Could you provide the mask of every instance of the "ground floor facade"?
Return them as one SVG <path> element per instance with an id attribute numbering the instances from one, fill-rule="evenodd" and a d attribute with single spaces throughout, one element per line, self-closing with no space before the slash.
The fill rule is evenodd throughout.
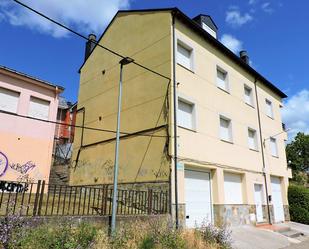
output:
<path id="1" fill-rule="evenodd" d="M 265 175 L 261 172 L 227 168 L 213 165 L 201 165 L 194 163 L 179 162 L 177 167 L 177 171 L 179 214 L 180 223 L 188 227 L 193 227 L 198 226 L 204 223 L 210 223 L 221 226 L 234 226 L 246 224 L 261 224 L 270 222 L 277 223 L 290 221 L 287 196 L 288 181 L 288 177 L 284 176 L 276 175 L 266 172 Z"/>

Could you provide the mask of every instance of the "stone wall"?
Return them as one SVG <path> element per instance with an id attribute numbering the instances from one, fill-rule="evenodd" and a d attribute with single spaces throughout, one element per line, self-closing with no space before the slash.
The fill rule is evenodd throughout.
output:
<path id="1" fill-rule="evenodd" d="M 236 226 L 248 224 L 255 224 L 255 205 L 221 205 L 215 204 L 213 205 L 214 213 L 214 224 L 218 226 Z"/>
<path id="2" fill-rule="evenodd" d="M 290 220 L 289 205 L 284 205 L 283 208 L 284 206 L 284 211 L 285 221 L 290 221 Z"/>

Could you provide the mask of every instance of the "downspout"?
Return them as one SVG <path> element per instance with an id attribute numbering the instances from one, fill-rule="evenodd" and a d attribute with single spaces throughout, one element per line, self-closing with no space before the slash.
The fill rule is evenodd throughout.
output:
<path id="1" fill-rule="evenodd" d="M 173 10 L 172 15 L 172 33 L 173 39 L 172 37 L 173 47 L 173 102 L 174 126 L 174 167 L 175 195 L 175 213 L 176 225 L 176 229 L 178 229 L 179 225 L 178 195 L 178 188 L 177 163 L 177 113 L 177 108 L 176 110 L 177 104 L 177 97 L 176 86 L 177 88 L 176 79 L 176 67 L 175 42 L 176 44 L 175 35 L 175 14 L 176 14 Z"/>
<path id="2" fill-rule="evenodd" d="M 269 197 L 268 192 L 268 188 L 266 174 L 266 167 L 264 149 L 264 145 L 262 135 L 261 121 L 260 114 L 259 102 L 258 98 L 257 89 L 257 79 L 255 78 L 254 84 L 255 88 L 255 92 L 257 108 L 258 120 L 259 129 L 260 143 L 262 156 L 263 168 L 263 173 L 265 188 L 266 199 L 268 215 L 268 220 L 269 224 L 272 224 L 270 212 Z"/>
<path id="3" fill-rule="evenodd" d="M 84 147 L 83 142 L 84 132 L 85 116 L 85 107 L 81 107 L 83 108 L 77 109 L 76 113 L 77 113 L 81 111 L 83 112 L 82 125 L 81 141 L 80 147 L 77 154 L 75 162 L 75 168 L 76 168 L 78 163 L 81 150 Z"/>

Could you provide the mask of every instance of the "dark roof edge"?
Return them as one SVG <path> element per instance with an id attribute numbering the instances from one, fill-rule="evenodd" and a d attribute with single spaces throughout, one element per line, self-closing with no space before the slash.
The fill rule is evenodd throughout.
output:
<path id="1" fill-rule="evenodd" d="M 34 77 L 22 72 L 9 68 L 5 66 L 0 65 L 0 70 L 2 69 L 7 71 L 18 75 L 24 77 L 28 78 L 32 80 L 34 80 L 38 82 L 47 86 L 60 89 L 62 92 L 65 88 L 59 85 L 56 85 L 44 80 Z"/>
<path id="2" fill-rule="evenodd" d="M 194 17 L 194 18 L 202 16 L 206 16 L 210 18 L 214 25 L 217 29 L 218 30 L 220 29 L 218 27 L 211 16 L 207 14 L 200 14 Z"/>
<path id="3" fill-rule="evenodd" d="M 288 96 L 278 88 L 259 73 L 250 66 L 244 62 L 235 54 L 225 46 L 218 40 L 213 37 L 201 27 L 194 21 L 177 8 L 173 7 L 171 8 L 145 9 L 129 10 L 119 10 L 114 16 L 111 21 L 97 41 L 99 42 L 112 24 L 119 13 L 145 12 L 164 11 L 169 11 L 177 17 L 185 21 L 189 25 L 197 32 L 203 36 L 213 45 L 221 51 L 231 59 L 238 65 L 247 71 L 248 73 L 253 74 L 256 79 L 261 81 L 268 87 L 272 90 L 282 98 L 286 98 Z M 87 60 L 85 60 L 79 69 L 79 73 L 82 68 Z M 93 50 L 97 47 L 95 46 Z M 91 54 L 87 57 L 89 58 Z"/>

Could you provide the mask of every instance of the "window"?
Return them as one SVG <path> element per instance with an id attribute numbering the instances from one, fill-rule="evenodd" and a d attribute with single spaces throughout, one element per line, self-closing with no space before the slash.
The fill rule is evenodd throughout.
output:
<path id="1" fill-rule="evenodd" d="M 266 102 L 266 113 L 268 117 L 273 118 L 273 111 L 272 102 L 267 99 L 265 100 Z"/>
<path id="2" fill-rule="evenodd" d="M 278 157 L 278 153 L 277 142 L 275 138 L 270 138 L 270 147 L 272 156 Z"/>
<path id="3" fill-rule="evenodd" d="M 31 117 L 48 120 L 49 114 L 49 108 L 50 102 L 45 100 L 34 97 L 31 97 L 30 99 L 29 112 L 29 116 Z"/>
<path id="4" fill-rule="evenodd" d="M 4 88 L 0 88 L 0 110 L 6 111 L 8 112 L 17 113 L 17 110 L 20 93 L 10 90 Z"/>
<path id="5" fill-rule="evenodd" d="M 227 72 L 222 69 L 218 67 L 217 68 L 217 86 L 221 89 L 225 91 L 229 92 L 229 88 L 227 76 Z"/>
<path id="6" fill-rule="evenodd" d="M 193 70 L 193 66 L 192 57 L 193 50 L 182 43 L 178 41 L 177 46 L 177 63 L 178 63 L 183 66 L 190 70 Z"/>
<path id="7" fill-rule="evenodd" d="M 245 103 L 251 106 L 253 106 L 253 93 L 252 88 L 249 87 L 245 85 L 244 88 L 244 93 Z"/>
<path id="8" fill-rule="evenodd" d="M 178 99 L 178 115 L 177 119 L 178 121 L 178 125 L 184 128 L 191 129 L 191 130 L 195 129 L 194 115 L 194 104 L 188 102 L 180 99 Z"/>
<path id="9" fill-rule="evenodd" d="M 248 144 L 249 148 L 253 150 L 257 150 L 258 149 L 257 146 L 257 134 L 256 130 L 255 130 L 248 128 Z"/>
<path id="10" fill-rule="evenodd" d="M 231 120 L 222 116 L 220 116 L 220 139 L 225 141 L 232 142 L 232 129 Z"/>

